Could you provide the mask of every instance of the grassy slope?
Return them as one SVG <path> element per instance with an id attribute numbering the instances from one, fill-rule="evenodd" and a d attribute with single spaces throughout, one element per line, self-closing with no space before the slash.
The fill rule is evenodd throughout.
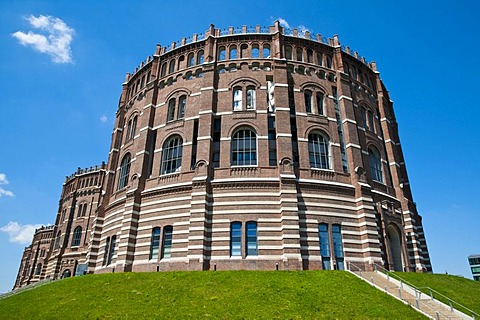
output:
<path id="1" fill-rule="evenodd" d="M 386 318 L 393 319 L 422 319 L 422 316 L 409 307 L 379 291 L 346 272 L 335 271 L 277 272 L 226 271 L 220 272 L 121 273 L 78 277 L 62 280 L 0 300 L 0 319 L 64 319 L 74 317 L 85 319 L 94 319 L 213 318 L 230 319 L 234 318 L 293 319 L 331 318 L 358 319 Z"/>
<path id="2" fill-rule="evenodd" d="M 480 282 L 458 276 L 439 274 L 400 273 L 398 271 L 396 274 L 405 280 L 408 281 L 418 287 L 430 287 L 453 300 L 465 306 L 480 315 Z M 425 293 L 427 290 L 422 289 Z"/>

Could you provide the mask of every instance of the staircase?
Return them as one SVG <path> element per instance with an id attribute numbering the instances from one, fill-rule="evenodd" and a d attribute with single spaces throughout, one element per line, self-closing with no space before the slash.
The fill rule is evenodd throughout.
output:
<path id="1" fill-rule="evenodd" d="M 350 263 L 349 266 L 349 271 L 361 279 L 367 282 L 378 289 L 383 291 L 410 306 L 431 319 L 474 319 L 480 319 L 479 315 L 463 306 L 444 296 L 446 301 L 450 301 L 448 305 L 434 298 L 442 295 L 430 288 L 424 288 L 429 294 L 424 293 L 416 287 L 390 272 L 375 264 L 375 271 L 364 271 Z M 467 315 L 466 313 L 471 314 L 471 316 Z M 460 308 L 463 312 L 459 311 Z"/>

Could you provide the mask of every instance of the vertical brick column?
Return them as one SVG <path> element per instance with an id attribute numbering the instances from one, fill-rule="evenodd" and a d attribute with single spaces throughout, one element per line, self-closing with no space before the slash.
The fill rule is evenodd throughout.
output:
<path id="1" fill-rule="evenodd" d="M 296 178 L 293 172 L 293 165 L 288 163 L 282 163 L 280 170 L 280 208 L 281 226 L 282 246 L 283 252 L 282 256 L 283 262 L 283 268 L 289 270 L 302 270 L 302 262 L 300 242 L 300 231 L 298 209 Z"/>

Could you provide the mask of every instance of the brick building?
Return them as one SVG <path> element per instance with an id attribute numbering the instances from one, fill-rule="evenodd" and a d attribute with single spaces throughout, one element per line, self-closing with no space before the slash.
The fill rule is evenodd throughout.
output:
<path id="1" fill-rule="evenodd" d="M 56 278 L 85 272 L 96 273 L 134 271 L 255 269 L 263 270 L 344 269 L 349 262 L 367 270 L 375 262 L 391 270 L 432 271 L 420 217 L 413 202 L 402 152 L 392 103 L 374 62 L 368 63 L 347 47 L 341 46 L 337 36 L 329 39 L 282 28 L 277 22 L 269 27 L 215 29 L 213 25 L 205 32 L 166 47 L 157 45 L 154 55 L 141 64 L 133 74 L 127 74 L 117 111 L 108 163 L 85 173 L 78 172 L 65 182 L 50 247 L 48 263 L 42 276 Z M 81 187 L 82 178 L 96 180 Z"/>

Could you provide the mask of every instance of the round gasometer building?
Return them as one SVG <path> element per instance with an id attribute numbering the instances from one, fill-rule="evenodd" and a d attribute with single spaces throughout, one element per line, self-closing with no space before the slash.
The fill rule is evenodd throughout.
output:
<path id="1" fill-rule="evenodd" d="M 165 47 L 157 45 L 155 54 L 126 76 L 117 112 L 101 195 L 91 227 L 85 259 L 86 268 L 93 273 L 132 271 L 253 269 L 260 270 L 345 269 L 350 264 L 369 270 L 375 262 L 391 270 L 432 271 L 421 219 L 412 198 L 392 103 L 374 62 L 369 63 L 347 47 L 341 46 L 337 36 L 330 38 L 284 29 L 276 21 L 274 26 L 215 29 L 213 25 L 203 34 L 197 34 Z"/>

